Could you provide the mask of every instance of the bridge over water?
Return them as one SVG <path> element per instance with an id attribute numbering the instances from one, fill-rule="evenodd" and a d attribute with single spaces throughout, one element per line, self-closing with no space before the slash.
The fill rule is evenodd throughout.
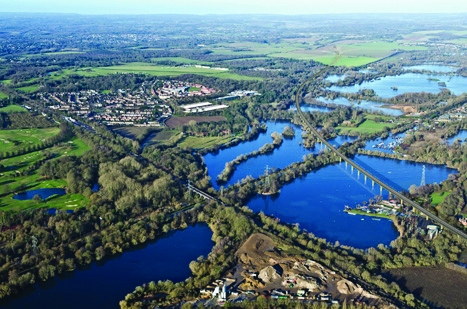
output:
<path id="1" fill-rule="evenodd" d="M 299 115 L 305 127 L 311 131 L 321 142 L 343 161 L 349 164 L 358 171 L 389 192 L 396 198 L 397 198 L 404 204 L 418 210 L 420 212 L 446 229 L 467 240 L 467 234 L 446 222 L 408 198 L 403 195 L 395 189 L 382 181 L 358 164 L 344 155 L 326 140 L 323 137 L 319 132 L 307 119 L 300 106 L 302 96 L 301 94 L 305 85 L 319 77 L 329 68 L 325 67 L 319 71 L 302 83 L 298 89 L 295 98 L 295 104 Z M 339 55 L 337 56 L 333 63 L 339 58 Z"/>

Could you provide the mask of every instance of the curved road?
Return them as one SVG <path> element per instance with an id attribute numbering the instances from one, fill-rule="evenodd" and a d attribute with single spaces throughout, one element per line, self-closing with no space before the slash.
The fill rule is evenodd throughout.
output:
<path id="1" fill-rule="evenodd" d="M 425 215 L 433 221 L 461 237 L 467 240 L 467 234 L 448 223 L 411 200 L 404 196 L 395 189 L 383 182 L 359 165 L 338 151 L 337 149 L 324 139 L 314 126 L 307 120 L 300 106 L 301 96 L 300 94 L 306 84 L 314 80 L 325 72 L 329 68 L 326 66 L 302 83 L 298 89 L 295 98 L 295 104 L 300 117 L 305 127 L 311 130 L 316 137 L 338 156 L 343 160 L 358 170 L 383 188 L 390 192 L 394 196 L 401 200 L 405 205 L 413 207 Z M 331 65 L 333 65 L 340 58 L 339 53 Z"/>

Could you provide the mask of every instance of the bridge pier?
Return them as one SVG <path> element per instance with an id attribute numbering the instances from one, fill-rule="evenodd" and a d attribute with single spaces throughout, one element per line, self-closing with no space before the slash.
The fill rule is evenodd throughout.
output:
<path id="1" fill-rule="evenodd" d="M 375 184 L 373 179 L 372 182 L 372 191 L 374 188 L 374 184 Z"/>
<path id="2" fill-rule="evenodd" d="M 365 173 L 364 176 L 364 182 L 366 186 L 367 181 L 367 177 Z"/>
<path id="3" fill-rule="evenodd" d="M 383 188 L 380 184 L 380 194 L 382 197 L 383 189 Z"/>
<path id="4" fill-rule="evenodd" d="M 359 180 L 360 176 L 360 170 L 357 170 L 357 177 Z"/>
<path id="5" fill-rule="evenodd" d="M 351 164 L 351 174 L 353 174 L 354 168 L 353 164 L 352 166 Z"/>

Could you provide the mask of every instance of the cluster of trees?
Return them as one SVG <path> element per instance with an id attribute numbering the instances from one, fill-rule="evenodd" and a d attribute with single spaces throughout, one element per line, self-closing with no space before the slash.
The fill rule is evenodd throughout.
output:
<path id="1" fill-rule="evenodd" d="M 1 112 L 0 115 L 0 129 L 7 129 L 30 128 L 43 128 L 52 127 L 57 125 L 47 118 L 41 115 L 36 115 L 32 113 L 20 112 L 5 113 Z"/>

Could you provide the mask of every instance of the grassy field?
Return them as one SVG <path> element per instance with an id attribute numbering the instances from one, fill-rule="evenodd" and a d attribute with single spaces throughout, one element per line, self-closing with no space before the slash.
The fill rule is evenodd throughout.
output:
<path id="1" fill-rule="evenodd" d="M 444 201 L 444 199 L 451 193 L 445 192 L 435 192 L 430 195 L 431 200 L 431 204 L 436 206 L 442 202 Z"/>
<path id="2" fill-rule="evenodd" d="M 182 64 L 207 65 L 212 65 L 213 63 L 214 62 L 200 61 L 182 57 L 160 57 L 158 58 L 151 58 L 151 61 L 156 62 L 169 61 Z"/>
<path id="3" fill-rule="evenodd" d="M 362 66 L 376 61 L 380 59 L 380 58 L 369 57 L 363 56 L 352 56 L 354 57 L 346 56 L 341 56 L 337 62 L 332 65 L 337 66 L 355 67 Z M 329 65 L 335 60 L 335 54 L 330 54 L 328 55 L 312 57 L 312 59 L 316 61 L 324 64 Z"/>
<path id="4" fill-rule="evenodd" d="M 24 108 L 18 105 L 8 105 L 8 106 L 0 108 L 0 112 L 8 113 L 13 112 L 24 112 L 28 111 Z"/>
<path id="5" fill-rule="evenodd" d="M 385 126 L 391 128 L 395 125 L 393 124 L 382 122 L 375 122 L 375 121 L 371 119 L 367 119 L 357 127 L 343 126 L 339 126 L 335 128 L 342 134 L 343 133 L 351 132 L 366 133 L 372 133 L 381 132 Z"/>
<path id="6" fill-rule="evenodd" d="M 58 134 L 59 130 L 58 126 L 53 128 L 35 129 L 28 129 L 6 130 L 0 130 L 0 143 L 2 152 L 10 151 L 14 151 L 18 149 L 36 145 L 41 143 L 47 139 Z"/>
<path id="7" fill-rule="evenodd" d="M 302 38 L 295 40 L 289 40 L 278 43 L 262 43 L 242 42 L 209 46 L 213 53 L 229 55 L 265 55 L 268 57 L 278 57 L 295 59 L 300 60 L 313 60 L 330 65 L 335 58 L 336 51 L 342 56 L 334 65 L 339 66 L 361 66 L 378 60 L 392 54 L 397 50 L 423 50 L 427 47 L 415 46 L 408 46 L 402 45 L 397 42 L 393 42 L 379 41 L 375 42 L 345 41 L 334 43 L 330 43 L 324 47 L 316 48 L 315 43 L 316 39 L 311 39 Z"/>
<path id="8" fill-rule="evenodd" d="M 80 194 L 67 194 L 60 196 L 53 196 L 44 201 L 39 202 L 32 200 L 27 200 L 21 201 L 13 199 L 12 195 L 8 197 L 0 199 L 0 209 L 4 211 L 19 211 L 28 209 L 41 208 L 52 208 L 66 210 L 73 210 L 77 208 L 83 207 L 89 204 L 89 200 Z M 53 188 L 58 188 L 58 186 L 54 186 Z"/>
<path id="9" fill-rule="evenodd" d="M 9 97 L 8 96 L 6 93 L 0 92 L 0 99 L 4 99 Z"/>
<path id="10" fill-rule="evenodd" d="M 77 54 L 82 54 L 85 52 L 79 51 L 62 51 L 58 52 L 49 52 L 41 54 L 42 55 L 49 56 L 60 55 Z"/>
<path id="11" fill-rule="evenodd" d="M 201 137 L 187 136 L 189 137 L 184 137 L 178 144 L 179 147 L 183 149 L 189 149 L 194 148 L 196 149 L 209 148 L 215 145 L 221 145 L 229 142 L 236 138 L 234 137 L 229 136 L 215 137 Z"/>
<path id="12" fill-rule="evenodd" d="M 39 85 L 29 85 L 31 86 L 27 86 L 16 88 L 17 90 L 23 92 L 27 93 L 31 93 L 37 91 L 39 89 Z"/>
<path id="13" fill-rule="evenodd" d="M 134 140 L 141 139 L 142 136 L 146 135 L 150 132 L 158 130 L 157 128 L 151 127 L 142 127 L 128 126 L 124 126 L 122 127 L 114 127 L 113 130 L 114 131 L 123 136 Z"/>
<path id="14" fill-rule="evenodd" d="M 12 81 L 13 80 L 8 79 L 6 80 L 2 80 L 1 83 L 6 85 L 10 85 Z"/>
<path id="15" fill-rule="evenodd" d="M 357 209 L 351 209 L 351 210 L 347 212 L 353 214 L 358 215 L 372 217 L 379 218 L 383 218 L 392 220 L 393 218 L 392 216 L 383 214 L 375 213 L 368 213 L 365 211 L 364 211 Z"/>
<path id="16" fill-rule="evenodd" d="M 45 158 L 44 151 L 36 151 L 29 153 L 2 160 L 0 162 L 7 169 L 0 176 L 0 193 L 4 193 L 4 190 L 13 191 L 20 186 L 24 186 L 27 190 L 43 188 L 62 188 L 66 187 L 66 181 L 62 179 L 54 180 L 42 179 L 39 175 L 37 170 L 33 170 L 26 176 L 21 175 L 21 172 L 25 171 L 33 164 Z M 89 201 L 83 196 L 79 194 L 68 194 L 64 196 L 56 196 L 44 202 L 37 202 L 29 200 L 24 201 L 16 200 L 12 198 L 14 194 L 10 194 L 0 199 L 0 210 L 21 210 L 31 208 L 39 208 L 46 207 L 51 208 L 70 209 L 85 206 Z M 47 149 L 47 151 L 55 155 L 55 157 L 68 156 L 80 156 L 86 151 L 90 149 L 83 141 L 78 138 L 74 138 L 70 140 Z"/>
<path id="17" fill-rule="evenodd" d="M 84 76 L 100 76 L 118 73 L 139 73 L 157 76 L 178 76 L 186 74 L 194 74 L 220 78 L 239 80 L 261 80 L 261 78 L 255 77 L 244 76 L 227 71 L 208 68 L 202 68 L 191 66 L 186 67 L 182 66 L 163 66 L 146 63 L 140 63 L 137 62 L 133 63 L 129 63 L 122 65 L 103 67 L 91 68 L 76 70 L 65 70 L 60 74 L 53 75 L 56 79 L 68 74 L 76 74 Z"/>

